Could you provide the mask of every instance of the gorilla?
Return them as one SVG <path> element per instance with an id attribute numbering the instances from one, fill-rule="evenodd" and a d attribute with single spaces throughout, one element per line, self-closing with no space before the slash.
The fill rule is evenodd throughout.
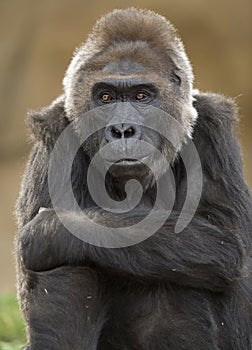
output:
<path id="1" fill-rule="evenodd" d="M 213 93 L 201 93 L 193 90 L 193 72 L 182 43 L 176 34 L 174 27 L 163 17 L 150 11 L 131 8 L 126 10 L 115 10 L 99 20 L 85 43 L 76 52 L 64 78 L 64 92 L 48 107 L 28 115 L 27 120 L 34 144 L 24 175 L 16 211 L 19 229 L 16 240 L 16 258 L 19 300 L 26 324 L 29 350 L 134 350 L 252 350 L 252 294 L 251 259 L 252 207 L 251 196 L 243 177 L 241 155 L 235 132 L 237 121 L 237 108 L 232 100 Z M 74 200 L 67 200 L 69 179 Z M 69 137 L 59 142 L 67 129 Z M 181 214 L 184 224 L 178 228 Z M 100 203 L 106 196 L 107 206 Z"/>

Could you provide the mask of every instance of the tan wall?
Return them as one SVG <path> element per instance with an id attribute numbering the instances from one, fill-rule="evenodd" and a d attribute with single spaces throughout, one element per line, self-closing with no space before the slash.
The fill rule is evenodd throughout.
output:
<path id="1" fill-rule="evenodd" d="M 50 103 L 62 90 L 61 81 L 74 49 L 84 39 L 98 17 L 114 8 L 132 6 L 149 8 L 159 12 L 171 20 L 179 30 L 193 64 L 196 77 L 196 87 L 202 90 L 220 92 L 226 95 L 237 97 L 241 111 L 240 136 L 244 152 L 245 170 L 248 183 L 252 186 L 252 163 L 249 158 L 252 144 L 252 119 L 250 115 L 252 108 L 251 59 L 252 55 L 252 22 L 251 18 L 252 8 L 252 0 L 213 0 L 209 1 L 199 0 L 163 0 L 127 1 L 46 0 L 42 1 L 26 0 L 1 0 L 0 5 L 0 43 L 1 47 L 0 64 L 0 100 L 1 104 L 0 127 L 0 273 L 0 290 L 14 289 L 14 266 L 11 256 L 13 236 L 15 231 L 15 225 L 12 213 L 25 160 L 30 148 L 28 143 L 24 119 L 27 109 L 35 109 Z"/>

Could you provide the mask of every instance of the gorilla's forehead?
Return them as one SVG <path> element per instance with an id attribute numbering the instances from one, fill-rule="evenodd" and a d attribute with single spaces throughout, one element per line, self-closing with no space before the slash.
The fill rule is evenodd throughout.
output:
<path id="1" fill-rule="evenodd" d="M 97 69 L 112 73 L 120 72 L 120 74 L 138 73 L 142 73 L 148 71 L 166 71 L 170 68 L 173 68 L 174 64 L 165 50 L 161 51 L 149 46 L 147 42 L 135 41 L 137 42 L 122 42 L 112 45 L 97 53 L 88 60 L 88 66 L 93 70 L 97 70 Z"/>
<path id="2" fill-rule="evenodd" d="M 98 85 L 108 85 L 117 88 L 124 89 L 133 86 L 141 86 L 139 85 L 147 86 L 145 85 L 156 87 L 157 89 L 157 84 L 152 80 L 154 79 L 148 79 L 148 77 L 139 76 L 133 75 L 114 75 L 110 77 L 105 77 L 102 79 L 96 79 L 94 82 L 94 87 Z"/>
<path id="3" fill-rule="evenodd" d="M 146 72 L 146 67 L 143 66 L 143 65 L 125 60 L 126 61 L 114 62 L 108 63 L 102 70 L 103 73 L 108 74 L 119 74 L 125 76 L 133 74 L 144 74 L 142 73 Z"/>
<path id="4" fill-rule="evenodd" d="M 119 89 L 124 89 L 129 88 L 132 86 L 141 86 L 139 85 L 147 86 L 147 85 L 156 90 L 161 90 L 167 85 L 167 81 L 161 78 L 157 73 L 153 72 L 149 72 L 148 74 L 139 72 L 135 72 L 129 71 L 128 74 L 119 72 L 112 72 L 108 71 L 105 75 L 103 71 L 93 76 L 91 81 L 87 82 L 86 86 L 89 86 L 89 88 L 95 89 L 96 86 L 100 86 L 102 84 L 107 85 L 114 86 Z"/>

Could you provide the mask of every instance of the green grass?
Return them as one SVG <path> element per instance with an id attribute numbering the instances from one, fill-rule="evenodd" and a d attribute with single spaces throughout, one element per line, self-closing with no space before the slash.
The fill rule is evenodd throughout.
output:
<path id="1" fill-rule="evenodd" d="M 0 350 L 19 350 L 25 345 L 26 341 L 25 334 L 25 330 L 23 321 L 18 305 L 15 295 L 11 294 L 12 295 L 0 295 Z"/>

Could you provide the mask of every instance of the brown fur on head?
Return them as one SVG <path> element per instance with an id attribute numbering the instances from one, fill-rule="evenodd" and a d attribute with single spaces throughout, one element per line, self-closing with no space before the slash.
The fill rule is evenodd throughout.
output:
<path id="1" fill-rule="evenodd" d="M 192 105 L 192 93 L 193 75 L 191 66 L 185 52 L 181 40 L 176 36 L 176 32 L 172 24 L 163 17 L 151 11 L 130 8 L 126 10 L 116 10 L 101 18 L 96 24 L 86 43 L 77 50 L 64 78 L 64 85 L 66 98 L 65 107 L 69 119 L 73 119 L 90 109 L 90 92 L 94 82 L 105 77 L 132 76 L 147 77 L 159 86 L 162 103 L 161 108 L 170 112 L 179 120 L 184 128 L 186 135 L 190 136 L 193 124 L 196 118 L 197 114 Z M 182 80 L 181 89 L 171 88 L 170 75 L 172 71 L 177 72 Z M 118 74 L 110 73 L 110 65 L 118 65 Z M 127 62 L 131 67 L 131 71 L 123 69 Z"/>

